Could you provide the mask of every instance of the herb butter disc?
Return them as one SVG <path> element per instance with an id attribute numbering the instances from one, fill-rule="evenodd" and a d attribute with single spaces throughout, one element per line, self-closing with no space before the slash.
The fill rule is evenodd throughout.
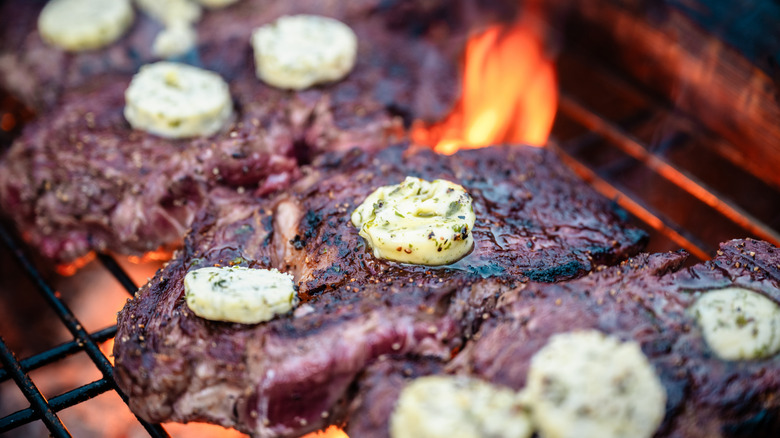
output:
<path id="1" fill-rule="evenodd" d="M 153 43 L 152 50 L 155 55 L 161 58 L 169 58 L 182 56 L 194 48 L 197 42 L 197 33 L 195 27 L 189 23 L 183 21 L 170 24 L 158 33 Z"/>
<path id="2" fill-rule="evenodd" d="M 218 74 L 188 65 L 163 61 L 143 66 L 133 78 L 125 94 L 126 105 L 124 111 L 125 117 L 133 128 L 142 130 L 167 138 L 179 138 L 211 135 L 220 130 L 230 119 L 233 113 L 233 106 L 227 83 Z"/>
<path id="3" fill-rule="evenodd" d="M 691 310 L 702 332 L 705 341 L 710 349 L 720 358 L 726 360 L 744 360 L 759 359 L 775 355 L 780 351 L 780 306 L 768 298 L 756 292 L 744 288 L 733 287 L 705 292 L 696 302 Z"/>
<path id="4" fill-rule="evenodd" d="M 257 76 L 261 80 L 275 87 L 298 90 L 307 88 L 317 84 L 340 80 L 350 72 L 355 64 L 357 53 L 357 37 L 347 25 L 335 19 L 312 15 L 282 16 L 272 23 L 257 28 L 253 33 L 251 41 L 254 49 Z"/>
<path id="5" fill-rule="evenodd" d="M 139 9 L 156 20 L 166 25 L 174 23 L 196 23 L 201 17 L 202 13 L 202 9 L 198 4 L 188 0 L 135 0 Z"/>
<path id="6" fill-rule="evenodd" d="M 185 299 L 188 306 L 197 316 L 210 320 L 253 324 L 271 320 L 276 315 L 289 312 L 297 302 L 297 296 L 294 289 L 292 276 L 273 269 L 253 269 L 241 267 L 207 267 L 188 272 L 184 279 Z"/>
<path id="7" fill-rule="evenodd" d="M 213 9 L 222 8 L 231 5 L 235 3 L 240 0 L 195 0 L 199 3 L 205 7 Z"/>
<path id="8" fill-rule="evenodd" d="M 49 44 L 71 51 L 79 51 L 96 49 L 110 44 L 122 36 L 132 24 L 134 17 L 133 9 L 129 0 L 51 0 L 43 8 L 38 19 L 38 29 L 42 38 Z"/>
<path id="9" fill-rule="evenodd" d="M 475 379 L 450 376 L 430 376 L 416 379 L 403 389 L 390 420 L 390 434 L 392 438 L 481 438 L 485 437 L 500 438 L 528 438 L 533 432 L 528 414 L 515 392 L 507 388 L 503 388 Z"/>
<path id="10" fill-rule="evenodd" d="M 666 393 L 653 368 L 636 342 L 624 342 L 596 331 L 585 331 L 560 334 L 551 337 L 548 343 L 532 357 L 524 397 L 531 409 L 533 422 L 541 436 L 548 438 L 651 438 L 661 423 L 665 414 Z"/>
<path id="11" fill-rule="evenodd" d="M 352 224 L 360 229 L 359 234 L 369 243 L 375 257 L 406 263 L 428 265 L 441 265 L 453 263 L 471 251 L 474 244 L 472 232 L 475 220 L 471 197 L 462 186 L 445 180 L 428 181 L 408 176 L 401 184 L 381 187 L 368 196 L 351 215 Z"/>

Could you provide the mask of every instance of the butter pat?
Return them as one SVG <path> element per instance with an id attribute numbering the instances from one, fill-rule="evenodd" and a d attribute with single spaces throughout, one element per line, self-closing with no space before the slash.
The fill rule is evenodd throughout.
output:
<path id="1" fill-rule="evenodd" d="M 125 117 L 133 128 L 143 130 L 166 138 L 179 138 L 213 134 L 220 130 L 229 120 L 233 113 L 233 106 L 227 83 L 216 73 L 183 64 L 168 62 L 158 62 L 153 64 L 145 65 L 133 78 L 125 94 L 126 104 L 124 111 Z"/>
<path id="2" fill-rule="evenodd" d="M 115 41 L 125 33 L 134 20 L 134 12 L 129 0 L 50 0 L 41 11 L 38 21 L 38 29 L 42 38 L 49 44 L 71 51 L 91 50 L 103 47 Z"/>
<path id="3" fill-rule="evenodd" d="M 239 0 L 198 0 L 196 1 L 205 7 L 213 9 L 222 8 L 234 4 Z"/>
<path id="4" fill-rule="evenodd" d="M 297 304 L 297 296 L 293 286 L 293 276 L 275 270 L 255 269 L 240 267 L 207 267 L 188 272 L 184 279 L 185 299 L 188 306 L 197 316 L 210 320 L 253 324 L 271 320 L 276 315 L 287 313 Z"/>
<path id="5" fill-rule="evenodd" d="M 175 23 L 195 23 L 201 18 L 202 12 L 200 5 L 189 0 L 135 0 L 138 6 L 142 11 L 163 24 L 168 25 Z"/>
<path id="6" fill-rule="evenodd" d="M 357 37 L 349 27 L 340 21 L 326 17 L 311 15 L 282 16 L 273 23 L 259 27 L 253 33 L 251 40 L 254 50 L 257 77 L 263 81 L 277 88 L 301 90 L 320 83 L 336 81 L 346 76 L 354 68 L 357 52 Z"/>
<path id="7" fill-rule="evenodd" d="M 185 22 L 175 22 L 170 24 L 159 33 L 155 38 L 153 45 L 153 52 L 157 57 L 166 58 L 181 56 L 185 54 L 194 48 L 197 42 L 197 33 L 193 25 Z"/>
<path id="8" fill-rule="evenodd" d="M 546 438 L 604 438 L 617 437 L 648 438 L 654 434 L 664 417 L 666 393 L 659 379 L 636 342 L 623 342 L 596 331 L 585 331 L 555 335 L 549 339 L 549 343 L 532 357 L 524 397 L 532 412 L 532 420 L 540 434 Z"/>
<path id="9" fill-rule="evenodd" d="M 390 420 L 391 438 L 480 438 L 484 437 L 503 438 L 529 438 L 533 431 L 528 414 L 514 391 L 489 384 L 480 380 L 449 376 L 431 376 L 417 379 L 403 389 Z"/>
<path id="10" fill-rule="evenodd" d="M 474 244 L 472 232 L 475 222 L 471 197 L 462 186 L 445 180 L 428 181 L 408 176 L 401 184 L 381 187 L 375 190 L 351 215 L 352 224 L 360 229 L 359 234 L 369 243 L 375 257 L 412 264 L 441 265 L 452 263 L 463 257 L 472 249 Z"/>
<path id="11" fill-rule="evenodd" d="M 777 354 L 780 349 L 780 305 L 758 293 L 744 288 L 732 287 L 704 293 L 696 302 L 691 310 L 701 330 L 705 341 L 711 350 L 719 357 L 725 360 L 743 360 L 760 359 Z"/>

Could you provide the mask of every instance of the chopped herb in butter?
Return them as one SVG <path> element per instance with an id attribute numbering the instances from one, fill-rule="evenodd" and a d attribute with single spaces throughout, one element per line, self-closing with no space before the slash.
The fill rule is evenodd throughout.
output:
<path id="1" fill-rule="evenodd" d="M 701 329 L 703 337 L 709 348 L 719 357 L 726 360 L 743 360 L 760 359 L 777 354 L 780 349 L 780 305 L 759 293 L 743 288 L 732 287 L 705 292 L 689 310 Z"/>
<path id="2" fill-rule="evenodd" d="M 286 89 L 304 89 L 317 84 L 340 80 L 350 72 L 355 64 L 357 53 L 357 36 L 346 24 L 331 18 L 313 15 L 282 16 L 274 22 L 260 27 L 254 31 L 251 41 L 254 51 L 257 75 L 259 79 L 275 87 Z"/>
<path id="3" fill-rule="evenodd" d="M 584 331 L 560 334 L 551 337 L 547 345 L 535 354 L 532 358 L 523 398 L 530 407 L 532 414 L 532 420 L 540 435 L 549 438 L 616 438 L 623 437 L 648 438 L 652 437 L 664 418 L 666 395 L 663 385 L 636 342 L 624 342 L 596 331 Z"/>
<path id="4" fill-rule="evenodd" d="M 143 66 L 133 78 L 125 93 L 126 104 L 124 111 L 125 117 L 133 128 L 143 130 L 162 137 L 175 138 L 206 136 L 216 133 L 231 119 L 233 112 L 233 102 L 226 82 L 216 73 L 187 65 L 165 61 Z"/>
<path id="5" fill-rule="evenodd" d="M 298 299 L 294 289 L 292 276 L 275 270 L 256 269 L 235 266 L 231 267 L 207 267 L 188 272 L 184 278 L 185 298 L 188 307 L 197 315 L 205 319 L 250 324 L 271 320 L 275 315 L 287 313 L 297 304 Z"/>
<path id="6" fill-rule="evenodd" d="M 452 376 L 431 376 L 418 378 L 403 389 L 390 421 L 391 438 L 448 438 L 452 437 L 467 438 L 529 438 L 533 432 L 527 410 L 520 401 L 518 396 L 513 390 L 496 386 L 479 380 Z"/>
<path id="7" fill-rule="evenodd" d="M 360 234 L 370 245 L 376 257 L 400 262 L 427 265 L 441 265 L 453 263 L 468 253 L 474 245 L 472 232 L 475 222 L 471 198 L 462 186 L 443 180 L 428 181 L 408 176 L 401 184 L 377 188 L 352 214 L 352 223 L 360 229 Z"/>

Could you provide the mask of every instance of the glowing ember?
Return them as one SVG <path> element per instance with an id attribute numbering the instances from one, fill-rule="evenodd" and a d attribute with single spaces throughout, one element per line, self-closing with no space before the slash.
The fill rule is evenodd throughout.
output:
<path id="1" fill-rule="evenodd" d="M 558 97 L 556 75 L 552 61 L 545 56 L 542 43 L 530 26 L 520 23 L 510 26 L 495 26 L 480 34 L 471 37 L 466 46 L 462 97 L 446 120 L 430 126 L 417 121 L 412 130 L 412 138 L 415 143 L 433 146 L 437 153 L 451 154 L 462 148 L 478 148 L 500 143 L 521 143 L 543 147 L 549 136 L 557 106 Z"/>
<path id="2" fill-rule="evenodd" d="M 79 258 L 69 263 L 65 264 L 58 264 L 56 267 L 56 271 L 59 275 L 66 276 L 71 276 L 75 274 L 78 270 L 85 266 L 94 259 L 96 255 L 94 252 L 91 252 L 86 255 Z"/>
<path id="3" fill-rule="evenodd" d="M 349 438 L 347 434 L 341 429 L 336 426 L 331 426 L 324 431 L 315 432 L 307 435 L 302 438 Z"/>
<path id="4" fill-rule="evenodd" d="M 140 264 L 157 261 L 169 261 L 172 257 L 172 250 L 160 248 L 156 250 L 148 252 L 139 257 L 140 256 L 127 256 L 127 258 L 131 263 Z"/>

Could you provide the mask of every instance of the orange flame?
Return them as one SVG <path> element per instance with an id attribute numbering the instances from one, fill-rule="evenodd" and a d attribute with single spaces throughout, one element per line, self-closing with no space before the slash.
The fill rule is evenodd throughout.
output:
<path id="1" fill-rule="evenodd" d="M 462 96 L 451 113 L 441 122 L 427 126 L 421 122 L 416 122 L 412 129 L 412 139 L 415 143 L 433 146 L 437 153 L 452 154 L 462 148 L 478 148 L 501 143 L 521 143 L 542 147 L 546 142 L 552 127 L 558 98 L 556 74 L 552 61 L 544 55 L 542 42 L 532 27 L 521 22 L 510 26 L 498 25 L 470 38 L 466 46 Z"/>

